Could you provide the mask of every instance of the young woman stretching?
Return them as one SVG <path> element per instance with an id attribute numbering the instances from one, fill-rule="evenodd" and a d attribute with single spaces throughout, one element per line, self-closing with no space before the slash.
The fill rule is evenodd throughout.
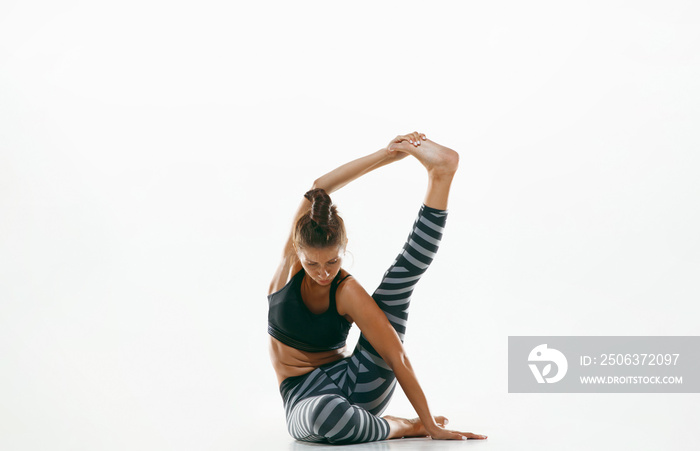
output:
<path id="1" fill-rule="evenodd" d="M 278 377 L 289 433 L 297 440 L 337 444 L 356 443 L 394 438 L 429 435 L 434 439 L 483 439 L 487 436 L 444 429 L 447 418 L 433 415 L 402 345 L 406 328 L 409 304 L 414 287 L 433 259 L 438 249 L 447 216 L 447 203 L 451 182 L 458 166 L 458 153 L 427 139 L 425 135 L 415 132 L 398 136 L 385 148 L 341 166 L 316 180 L 300 205 L 279 266 L 270 285 L 268 324 L 271 360 Z M 369 171 L 403 158 L 411 154 L 428 170 L 429 180 L 427 193 L 404 247 L 385 274 L 380 285 L 371 297 L 354 278 L 340 267 L 347 240 L 344 225 L 328 195 Z M 379 417 L 387 406 L 398 381 L 419 417 L 411 420 L 389 416 Z M 345 340 L 353 321 L 362 331 L 352 355 L 345 354 Z"/>

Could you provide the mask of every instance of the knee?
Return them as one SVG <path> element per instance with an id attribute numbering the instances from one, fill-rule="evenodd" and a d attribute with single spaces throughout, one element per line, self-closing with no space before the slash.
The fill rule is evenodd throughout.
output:
<path id="1" fill-rule="evenodd" d="M 360 426 L 360 420 L 354 407 L 347 399 L 339 395 L 327 395 L 322 397 L 310 411 L 309 415 L 311 422 L 311 430 L 313 434 L 324 437 L 329 443 L 334 444 L 351 443 Z"/>

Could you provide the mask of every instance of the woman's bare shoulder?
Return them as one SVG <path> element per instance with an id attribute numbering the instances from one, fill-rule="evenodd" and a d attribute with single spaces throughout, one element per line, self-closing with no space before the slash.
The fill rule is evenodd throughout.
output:
<path id="1" fill-rule="evenodd" d="M 278 291 L 285 286 L 294 275 L 302 269 L 301 263 L 295 253 L 282 259 L 278 268 L 274 275 L 269 287 L 268 294 L 269 295 Z"/>
<path id="2" fill-rule="evenodd" d="M 342 270 L 344 274 L 341 273 L 341 279 L 346 276 L 348 276 L 338 286 L 335 297 L 336 299 L 336 308 L 339 314 L 350 317 L 348 313 L 352 308 L 350 304 L 355 302 L 361 298 L 371 298 L 358 280 L 346 271 Z"/>

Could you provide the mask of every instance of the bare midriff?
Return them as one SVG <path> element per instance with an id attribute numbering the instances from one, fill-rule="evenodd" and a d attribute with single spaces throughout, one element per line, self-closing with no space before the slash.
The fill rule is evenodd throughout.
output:
<path id="1" fill-rule="evenodd" d="M 271 336 L 269 336 L 270 344 L 269 348 L 271 361 L 280 385 L 285 378 L 307 374 L 322 365 L 343 359 L 349 356 L 345 347 L 334 350 L 318 352 L 307 352 L 288 346 Z"/>

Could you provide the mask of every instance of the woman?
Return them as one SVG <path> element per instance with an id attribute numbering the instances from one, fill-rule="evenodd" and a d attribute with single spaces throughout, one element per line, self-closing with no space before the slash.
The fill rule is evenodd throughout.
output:
<path id="1" fill-rule="evenodd" d="M 268 325 L 271 360 L 277 375 L 285 408 L 288 430 L 296 440 L 337 444 L 356 443 L 394 438 L 429 435 L 434 439 L 483 439 L 487 436 L 444 429 L 447 419 L 441 416 L 433 417 L 402 345 L 412 291 L 437 251 L 445 223 L 450 186 L 458 164 L 458 153 L 427 139 L 426 135 L 415 132 L 398 136 L 385 148 L 341 166 L 316 180 L 300 205 L 279 266 L 270 285 Z M 340 265 L 347 241 L 343 222 L 328 195 L 369 171 L 410 155 L 418 159 L 428 171 L 429 179 L 427 193 L 411 232 L 401 252 L 386 272 L 380 285 L 371 297 Z M 411 420 L 389 416 L 379 417 L 389 403 L 397 380 L 418 414 L 418 418 Z M 345 340 L 353 321 L 362 333 L 352 355 L 346 355 Z"/>

